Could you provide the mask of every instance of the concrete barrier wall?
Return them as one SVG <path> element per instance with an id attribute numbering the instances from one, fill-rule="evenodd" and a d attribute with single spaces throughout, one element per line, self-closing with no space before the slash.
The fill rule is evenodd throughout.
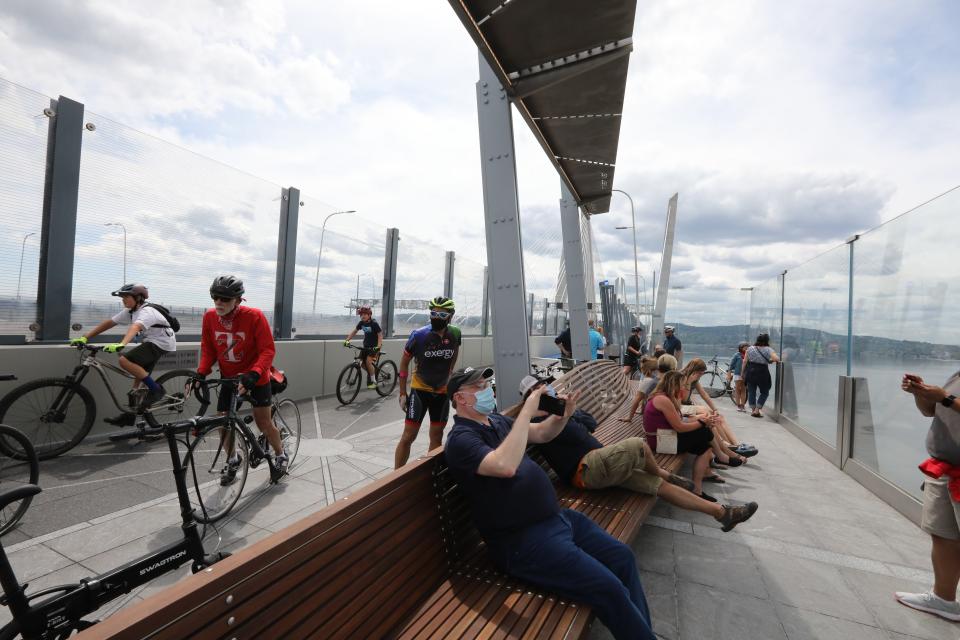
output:
<path id="1" fill-rule="evenodd" d="M 286 372 L 290 381 L 285 395 L 295 399 L 302 399 L 314 396 L 334 395 L 338 376 L 343 367 L 351 362 L 355 352 L 342 347 L 341 341 L 293 340 L 277 342 L 276 366 Z M 43 377 L 65 377 L 79 363 L 78 352 L 63 345 L 27 345 L 23 346 L 0 346 L 0 373 L 15 373 L 20 380 L 13 382 L 0 382 L 0 397 L 19 384 Z M 492 337 L 465 337 L 457 366 L 493 365 Z M 91 371 L 83 383 L 93 394 L 97 403 L 97 417 L 93 432 L 115 429 L 103 423 L 102 418 L 118 413 L 97 373 Z M 175 368 L 195 369 L 198 361 L 199 343 L 179 343 L 176 357 L 168 357 L 157 366 L 156 375 Z M 531 356 L 541 357 L 556 353 L 553 337 L 536 337 L 530 339 Z M 389 339 L 384 341 L 384 353 L 399 365 L 404 339 Z M 127 381 L 114 374 L 107 374 L 121 402 L 126 400 Z M 107 362 L 116 363 L 115 355 L 101 353 L 97 356 Z"/>

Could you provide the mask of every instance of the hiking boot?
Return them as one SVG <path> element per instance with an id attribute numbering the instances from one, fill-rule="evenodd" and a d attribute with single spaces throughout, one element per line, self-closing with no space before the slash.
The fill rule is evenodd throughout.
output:
<path id="1" fill-rule="evenodd" d="M 159 385 L 156 390 L 150 389 L 147 393 L 140 407 L 141 412 L 145 411 L 152 405 L 165 397 L 166 393 L 162 385 Z"/>
<path id="2" fill-rule="evenodd" d="M 234 482 L 240 466 L 241 462 L 239 455 L 235 454 L 228 459 L 226 464 L 221 472 L 220 482 L 221 486 L 228 486 Z"/>
<path id="3" fill-rule="evenodd" d="M 899 592 L 895 592 L 895 599 L 902 604 L 909 607 L 932 614 L 950 621 L 956 622 L 960 621 L 960 603 L 943 599 L 931 592 L 919 593 Z"/>
<path id="4" fill-rule="evenodd" d="M 755 502 L 751 502 L 740 506 L 723 505 L 724 513 L 717 520 L 723 525 L 722 532 L 729 532 L 738 524 L 747 520 L 757 511 L 759 505 Z"/>
<path id="5" fill-rule="evenodd" d="M 668 482 L 675 485 L 680 487 L 688 491 L 693 492 L 694 490 L 694 483 L 690 480 L 676 474 L 671 473 L 668 479 Z"/>
<path id="6" fill-rule="evenodd" d="M 130 412 L 124 412 L 116 416 L 104 418 L 105 423 L 120 427 L 134 426 L 136 417 L 134 413 Z"/>

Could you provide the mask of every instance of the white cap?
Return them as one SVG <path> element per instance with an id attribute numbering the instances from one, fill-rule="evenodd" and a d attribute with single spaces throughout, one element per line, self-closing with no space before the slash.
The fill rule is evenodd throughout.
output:
<path id="1" fill-rule="evenodd" d="M 541 383 L 550 381 L 547 379 L 540 379 L 532 375 L 526 375 L 521 381 L 519 387 L 519 392 L 521 397 L 525 397 L 529 391 Z"/>

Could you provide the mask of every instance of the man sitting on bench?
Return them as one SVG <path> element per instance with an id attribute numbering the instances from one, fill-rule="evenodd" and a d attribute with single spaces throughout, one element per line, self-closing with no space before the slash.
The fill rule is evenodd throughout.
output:
<path id="1" fill-rule="evenodd" d="M 669 503 L 684 509 L 697 511 L 713 516 L 722 526 L 722 531 L 727 532 L 751 517 L 759 506 L 754 502 L 739 506 L 710 502 L 693 493 L 693 482 L 659 467 L 652 452 L 643 438 L 631 437 L 605 447 L 591 434 L 591 423 L 595 427 L 596 423 L 590 415 L 577 410 L 570 417 L 563 428 L 555 438 L 536 446 L 550 466 L 564 482 L 581 489 L 599 489 L 618 486 L 638 493 L 661 497 Z M 548 395 L 557 396 L 547 380 L 528 375 L 521 381 L 520 394 L 524 400 L 535 390 L 543 388 Z M 537 411 L 533 418 L 534 423 L 549 418 L 547 411 Z"/>
<path id="2" fill-rule="evenodd" d="M 617 639 L 656 640 L 650 624 L 650 615 L 632 551 L 583 514 L 569 509 L 560 509 L 554 487 L 545 471 L 524 453 L 528 444 L 551 441 L 564 427 L 576 407 L 577 393 L 567 397 L 564 416 L 552 416 L 534 425 L 531 421 L 545 388 L 533 389 L 515 419 L 494 413 L 495 399 L 488 382 L 493 370 L 465 368 L 457 371 L 450 377 L 446 390 L 457 415 L 445 445 L 446 463 L 469 500 L 475 522 L 495 565 L 506 573 L 571 600 L 588 604 Z"/>

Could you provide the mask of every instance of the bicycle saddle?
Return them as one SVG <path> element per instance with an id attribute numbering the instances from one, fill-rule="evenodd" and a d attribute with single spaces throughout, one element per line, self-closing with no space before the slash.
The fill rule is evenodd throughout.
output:
<path id="1" fill-rule="evenodd" d="M 31 485 L 25 485 L 0 494 L 0 509 L 6 508 L 10 504 L 16 501 L 33 496 L 40 493 L 43 490 L 38 486 L 30 484 Z"/>

